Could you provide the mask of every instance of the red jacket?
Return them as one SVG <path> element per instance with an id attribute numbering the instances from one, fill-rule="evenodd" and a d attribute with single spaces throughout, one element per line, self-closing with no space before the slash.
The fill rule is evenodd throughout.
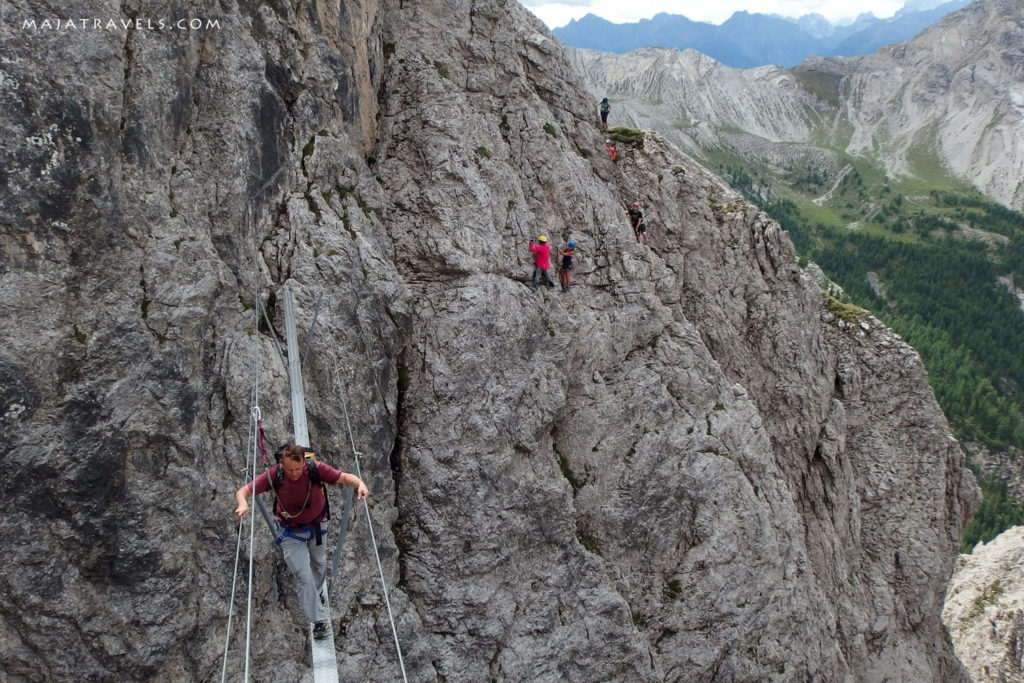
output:
<path id="1" fill-rule="evenodd" d="M 548 270 L 550 265 L 549 255 L 550 249 L 549 245 L 546 243 L 541 243 L 535 244 L 532 240 L 529 247 L 530 251 L 536 253 L 535 261 L 535 265 L 543 270 Z"/>

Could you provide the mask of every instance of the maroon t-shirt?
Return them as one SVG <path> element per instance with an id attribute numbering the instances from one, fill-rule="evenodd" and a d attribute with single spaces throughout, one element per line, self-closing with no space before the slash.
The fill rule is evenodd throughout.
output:
<path id="1" fill-rule="evenodd" d="M 302 473 L 298 480 L 293 482 L 284 476 L 281 485 L 276 487 L 276 494 L 285 511 L 292 516 L 283 518 L 278 513 L 278 518 L 287 526 L 300 526 L 307 525 L 319 518 L 325 504 L 323 492 L 319 485 L 312 485 L 307 468 L 303 467 Z M 250 491 L 260 494 L 270 490 L 270 483 L 280 465 L 276 465 L 260 475 L 254 481 L 249 483 Z M 337 484 L 342 472 L 320 461 L 317 465 L 320 481 L 326 484 Z"/>

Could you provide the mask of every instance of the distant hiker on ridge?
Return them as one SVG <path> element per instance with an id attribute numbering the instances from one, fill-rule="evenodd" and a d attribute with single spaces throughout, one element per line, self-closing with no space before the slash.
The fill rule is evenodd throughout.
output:
<path id="1" fill-rule="evenodd" d="M 546 285 L 553 288 L 554 284 L 547 273 L 550 266 L 550 249 L 545 235 L 539 235 L 537 239 L 537 245 L 531 239 L 529 245 L 529 250 L 535 254 L 535 265 L 532 278 L 532 287 L 537 290 L 541 273 Z"/>
<path id="2" fill-rule="evenodd" d="M 602 124 L 602 128 L 607 129 L 607 121 L 611 106 L 608 98 L 604 97 L 598 104 Z"/>

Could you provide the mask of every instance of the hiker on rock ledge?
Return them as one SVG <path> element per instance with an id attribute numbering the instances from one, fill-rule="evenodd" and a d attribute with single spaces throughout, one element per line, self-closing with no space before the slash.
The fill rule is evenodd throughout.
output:
<path id="1" fill-rule="evenodd" d="M 561 263 L 559 271 L 559 279 L 561 286 L 561 291 L 564 293 L 570 291 L 571 283 L 571 276 L 573 268 L 573 260 L 575 253 L 576 241 L 570 240 L 567 245 L 559 249 L 558 253 L 561 258 Z"/>
<path id="2" fill-rule="evenodd" d="M 640 206 L 639 202 L 634 202 L 631 207 L 626 212 L 628 216 L 636 238 L 637 243 L 647 244 L 647 227 L 642 210 Z"/>
<path id="3" fill-rule="evenodd" d="M 601 120 L 602 129 L 607 129 L 607 121 L 611 106 L 608 98 L 604 97 L 598 104 Z"/>
<path id="4" fill-rule="evenodd" d="M 535 254 L 535 264 L 532 279 L 532 285 L 534 289 L 538 288 L 540 274 L 542 274 L 546 285 L 553 288 L 554 284 L 547 273 L 550 266 L 550 249 L 545 235 L 539 235 L 537 239 L 537 245 L 532 239 L 529 244 L 529 250 Z"/>

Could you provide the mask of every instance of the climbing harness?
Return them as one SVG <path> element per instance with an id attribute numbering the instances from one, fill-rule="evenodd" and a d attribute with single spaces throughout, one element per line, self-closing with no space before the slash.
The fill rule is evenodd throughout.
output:
<path id="1" fill-rule="evenodd" d="M 305 451 L 304 463 L 306 468 L 308 480 L 305 500 L 296 513 L 292 514 L 287 511 L 282 501 L 278 497 L 276 511 L 281 517 L 288 520 L 299 516 L 311 506 L 311 494 L 314 486 L 319 487 L 324 498 L 324 505 L 319 516 L 316 521 L 328 521 L 331 517 L 329 499 L 325 485 L 320 478 L 317 459 L 312 451 Z M 278 464 L 273 471 L 273 476 L 267 476 L 273 493 L 277 498 L 277 491 L 284 482 L 285 473 L 281 461 L 281 449 L 275 454 Z"/>

